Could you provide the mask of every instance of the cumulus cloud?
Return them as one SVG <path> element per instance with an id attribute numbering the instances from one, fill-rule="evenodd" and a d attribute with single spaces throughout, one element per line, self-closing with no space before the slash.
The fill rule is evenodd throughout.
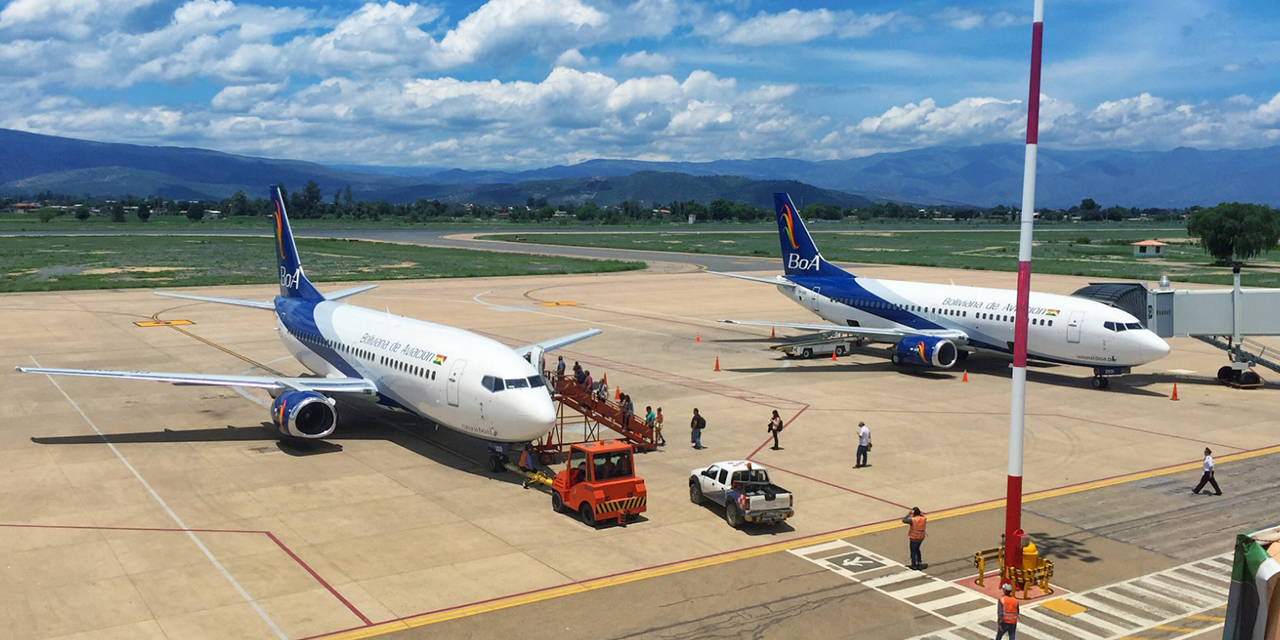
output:
<path id="1" fill-rule="evenodd" d="M 671 57 L 665 55 L 652 53 L 642 50 L 636 52 L 622 55 L 619 60 L 619 64 L 624 67 L 645 69 L 652 71 L 658 71 L 667 69 L 671 67 L 674 61 Z"/>
<path id="2" fill-rule="evenodd" d="M 780 13 L 761 12 L 747 20 L 739 20 L 726 13 L 721 13 L 698 27 L 702 32 L 728 43 L 747 46 L 767 46 L 771 45 L 801 43 L 832 35 L 844 38 L 866 37 L 892 20 L 895 14 L 857 14 L 851 11 L 832 11 L 825 9 L 806 11 L 791 9 Z"/>
<path id="3" fill-rule="evenodd" d="M 598 59 L 594 57 L 589 58 L 583 55 L 577 48 L 566 50 L 556 58 L 554 63 L 556 67 L 581 68 L 594 65 L 598 63 Z"/>

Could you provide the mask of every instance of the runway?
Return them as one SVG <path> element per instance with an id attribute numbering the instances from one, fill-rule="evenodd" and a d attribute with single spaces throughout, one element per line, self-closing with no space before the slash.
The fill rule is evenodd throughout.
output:
<path id="1" fill-rule="evenodd" d="M 8 550 L 0 622 L 23 638 L 170 638 L 465 637 L 553 634 L 568 638 L 713 636 L 906 638 L 949 628 L 922 606 L 894 599 L 786 551 L 840 540 L 899 563 L 906 551 L 899 519 L 910 505 L 933 515 L 926 556 L 939 580 L 952 581 L 965 573 L 968 557 L 998 538 L 1008 422 L 1008 362 L 976 356 L 963 371 L 903 373 L 873 349 L 831 361 L 785 361 L 767 347 L 768 329 L 717 324 L 718 317 L 811 322 L 813 317 L 766 285 L 718 278 L 680 266 L 623 274 L 389 282 L 351 302 L 453 324 L 518 344 L 598 326 L 605 333 L 563 352 L 646 405 L 663 406 L 671 445 L 636 461 L 649 489 L 649 510 L 638 524 L 592 528 L 550 509 L 547 495 L 481 469 L 478 443 L 395 415 L 344 407 L 334 441 L 301 449 L 282 448 L 265 427 L 270 420 L 256 393 L 95 379 L 58 379 L 4 371 L 0 540 Z M 1028 531 L 1044 535 L 1064 590 L 1081 592 L 1227 551 L 1234 531 L 1258 517 L 1256 505 L 1278 503 L 1269 468 L 1274 468 L 1273 388 L 1252 392 L 1227 389 L 1212 380 L 1223 354 L 1199 342 L 1175 339 L 1171 356 L 1095 392 L 1088 370 L 1045 366 L 1029 371 L 1026 473 Z M 268 313 L 171 300 L 132 290 L 2 295 L 0 350 L 9 364 L 238 374 L 260 364 L 290 375 L 302 372 L 276 338 Z M 749 458 L 775 469 L 778 481 L 797 495 L 797 516 L 779 529 L 732 531 L 717 510 L 688 503 L 688 470 L 717 460 Z M 1011 288 L 1015 274 L 876 266 L 877 276 Z M 1215 504 L 1191 493 L 1203 447 L 1214 447 L 1226 496 Z M 863 419 L 873 428 L 872 467 L 852 470 L 853 426 Z M 681 442 L 694 406 L 708 418 L 704 452 Z M 203 288 L 203 295 L 270 299 L 274 286 Z M 762 447 L 773 407 L 788 421 L 781 452 Z M 1035 289 L 1067 294 L 1085 283 L 1080 278 L 1035 276 Z M 187 326 L 136 326 L 152 320 L 190 320 Z"/>

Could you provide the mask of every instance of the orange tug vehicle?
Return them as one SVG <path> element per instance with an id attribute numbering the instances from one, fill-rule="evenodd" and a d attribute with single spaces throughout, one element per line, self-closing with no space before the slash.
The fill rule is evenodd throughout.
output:
<path id="1" fill-rule="evenodd" d="M 646 510 L 646 489 L 643 479 L 635 475 L 632 445 L 617 439 L 573 444 L 570 448 L 567 466 L 555 476 L 551 486 L 552 508 L 560 513 L 568 509 L 576 510 L 584 523 L 594 526 L 600 521 L 615 519 L 622 525 Z"/>

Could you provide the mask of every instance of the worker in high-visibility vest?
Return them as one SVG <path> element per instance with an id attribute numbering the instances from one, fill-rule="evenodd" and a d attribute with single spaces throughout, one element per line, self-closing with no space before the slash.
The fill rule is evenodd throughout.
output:
<path id="1" fill-rule="evenodd" d="M 1019 613 L 1019 602 L 1012 594 L 1012 585 L 1007 583 L 1003 585 L 1003 595 L 997 600 L 997 618 L 998 630 L 994 640 L 1001 640 L 1007 632 L 1010 640 L 1016 640 L 1016 629 Z"/>
<path id="2" fill-rule="evenodd" d="M 922 543 L 926 536 L 926 520 L 918 507 L 913 507 L 910 512 L 900 521 L 910 526 L 908 532 L 910 551 L 910 563 L 909 568 L 915 570 L 921 570 L 928 567 L 922 560 L 920 548 Z"/>

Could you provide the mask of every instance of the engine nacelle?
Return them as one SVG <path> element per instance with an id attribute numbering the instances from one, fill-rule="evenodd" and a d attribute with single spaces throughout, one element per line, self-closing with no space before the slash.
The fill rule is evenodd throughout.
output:
<path id="1" fill-rule="evenodd" d="M 295 438 L 314 439 L 323 438 L 332 434 L 336 427 L 336 411 L 332 400 L 317 392 L 311 391 L 289 391 L 278 396 L 274 401 L 271 408 L 274 425 L 281 434 Z"/>
<path id="2" fill-rule="evenodd" d="M 954 365 L 958 357 L 958 349 L 950 339 L 922 336 L 904 338 L 898 342 L 892 356 L 892 360 L 895 365 L 948 369 Z"/>

